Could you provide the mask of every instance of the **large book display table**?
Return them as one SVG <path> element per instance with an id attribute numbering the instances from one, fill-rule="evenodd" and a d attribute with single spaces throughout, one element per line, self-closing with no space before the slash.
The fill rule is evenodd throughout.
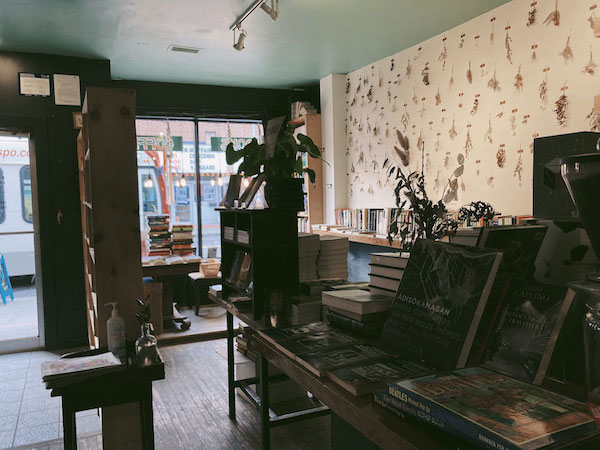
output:
<path id="1" fill-rule="evenodd" d="M 440 433 L 432 434 L 432 429 L 415 421 L 402 419 L 374 403 L 372 395 L 355 397 L 327 378 L 319 378 L 257 334 L 253 338 L 257 346 L 258 377 L 242 380 L 234 380 L 234 338 L 233 315 L 255 331 L 266 328 L 264 319 L 255 319 L 251 312 L 240 311 L 233 304 L 209 294 L 210 300 L 227 310 L 227 334 L 229 417 L 235 421 L 235 389 L 239 388 L 245 392 L 259 410 L 261 421 L 262 449 L 270 449 L 270 428 L 327 414 L 332 411 L 377 445 L 384 449 L 429 449 L 433 450 L 450 448 L 448 443 Z M 268 372 L 268 362 L 272 363 L 303 388 L 312 393 L 323 405 L 309 410 L 277 416 L 270 411 L 267 386 Z M 259 396 L 247 386 L 258 383 Z"/>

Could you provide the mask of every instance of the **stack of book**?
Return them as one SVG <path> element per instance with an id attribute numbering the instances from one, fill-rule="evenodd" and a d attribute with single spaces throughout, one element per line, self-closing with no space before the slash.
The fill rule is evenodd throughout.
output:
<path id="1" fill-rule="evenodd" d="M 234 227 L 228 226 L 223 226 L 223 238 L 226 240 L 233 241 L 234 239 Z"/>
<path id="2" fill-rule="evenodd" d="M 367 291 L 356 289 L 342 290 L 322 291 L 322 303 L 327 306 L 327 311 L 326 315 L 327 319 L 331 325 L 357 336 L 364 337 L 370 337 L 377 336 L 381 333 L 384 324 L 389 315 L 392 304 L 392 298 L 387 295 L 383 295 L 373 294 Z"/>
<path id="3" fill-rule="evenodd" d="M 158 256 L 169 256 L 171 253 L 171 234 L 169 230 L 169 225 L 170 219 L 169 215 L 152 215 L 147 217 L 148 230 L 147 249 L 147 253 L 149 257 Z"/>
<path id="4" fill-rule="evenodd" d="M 65 358 L 55 361 L 50 361 L 42 363 L 41 370 L 42 378 L 48 387 L 53 389 L 80 382 L 99 375 L 119 370 L 124 370 L 125 366 L 121 364 L 120 360 L 110 352 L 98 354 L 99 355 L 69 358 Z"/>
<path id="5" fill-rule="evenodd" d="M 313 295 L 300 295 L 292 297 L 291 314 L 291 324 L 296 325 L 317 322 L 321 321 L 321 311 L 322 305 L 320 293 Z"/>
<path id="6" fill-rule="evenodd" d="M 319 277 L 317 271 L 317 261 L 320 249 L 320 241 L 319 236 L 320 235 L 300 232 L 298 233 L 299 281 L 301 282 L 318 280 Z"/>
<path id="7" fill-rule="evenodd" d="M 348 279 L 348 274 L 347 261 L 348 257 L 349 243 L 348 238 L 335 236 L 320 236 L 320 249 L 318 261 L 318 275 L 320 279 Z"/>
<path id="8" fill-rule="evenodd" d="M 394 296 L 398 289 L 403 273 L 408 261 L 409 253 L 391 252 L 389 253 L 371 253 L 370 272 L 370 281 L 369 286 L 371 293 Z"/>
<path id="9" fill-rule="evenodd" d="M 177 224 L 172 226 L 171 235 L 171 250 L 173 255 L 178 255 L 183 256 L 195 253 L 195 248 L 192 247 L 193 239 L 193 224 Z"/>

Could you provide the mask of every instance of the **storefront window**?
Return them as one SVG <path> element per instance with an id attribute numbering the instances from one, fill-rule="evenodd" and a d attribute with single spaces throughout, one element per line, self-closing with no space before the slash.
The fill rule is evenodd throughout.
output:
<path id="1" fill-rule="evenodd" d="M 261 143 L 263 135 L 262 122 L 244 122 L 198 121 L 199 158 L 200 162 L 202 237 L 203 249 L 202 257 L 207 257 L 210 251 L 220 257 L 220 223 L 219 212 L 214 210 L 219 205 L 227 191 L 229 175 L 237 173 L 239 164 L 232 166 L 227 165 L 225 157 L 225 149 L 229 142 L 233 142 L 236 149 L 240 149 L 256 137 Z"/>
<path id="2" fill-rule="evenodd" d="M 239 149 L 254 138 L 262 141 L 263 130 L 261 122 L 237 122 L 191 120 L 174 118 L 166 119 L 140 118 L 136 120 L 140 222 L 142 233 L 142 252 L 145 256 L 147 220 L 148 215 L 169 214 L 171 224 L 192 224 L 194 228 L 193 246 L 196 254 L 205 257 L 214 254 L 220 258 L 220 233 L 219 214 L 216 210 L 227 191 L 229 175 L 237 173 L 238 164 L 228 167 L 225 158 L 225 148 L 230 141 Z M 200 165 L 196 171 L 196 151 Z M 200 206 L 196 199 L 200 196 Z"/>
<path id="3" fill-rule="evenodd" d="M 199 245 L 196 186 L 195 153 L 195 124 L 193 120 L 163 119 L 136 119 L 139 202 L 140 228 L 142 232 L 142 253 L 145 254 L 146 247 L 147 217 L 153 215 L 169 215 L 171 225 L 193 224 L 193 248 L 196 253 Z"/>

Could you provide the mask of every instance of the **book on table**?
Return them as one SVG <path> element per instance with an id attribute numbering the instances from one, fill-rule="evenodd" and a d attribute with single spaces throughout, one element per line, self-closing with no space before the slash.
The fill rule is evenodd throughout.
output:
<path id="1" fill-rule="evenodd" d="M 394 298 L 390 317 L 386 322 L 381 336 L 382 340 L 400 353 L 443 369 L 461 368 L 465 365 L 502 256 L 499 252 L 459 246 L 428 240 L 420 240 L 414 245 L 399 288 Z"/>
<path id="2" fill-rule="evenodd" d="M 392 356 L 384 350 L 368 345 L 357 343 L 352 345 L 337 346 L 312 352 L 296 355 L 296 360 L 302 365 L 317 376 L 322 377 L 326 375 L 328 371 L 339 368 L 386 358 Z"/>
<path id="3" fill-rule="evenodd" d="M 328 377 L 333 381 L 354 395 L 358 396 L 374 392 L 385 387 L 386 382 L 392 380 L 397 380 L 434 373 L 435 369 L 431 366 L 400 356 L 390 356 L 390 357 L 375 361 L 339 368 L 332 370 L 328 373 Z"/>
<path id="4" fill-rule="evenodd" d="M 399 269 L 405 268 L 408 262 L 409 253 L 391 252 L 384 252 L 382 253 L 371 253 L 371 264 Z"/>
<path id="5" fill-rule="evenodd" d="M 370 273 L 370 286 L 376 288 L 388 290 L 394 292 L 396 292 L 400 284 L 400 279 L 396 279 L 380 276 Z"/>
<path id="6" fill-rule="evenodd" d="M 43 381 L 54 388 L 85 380 L 95 376 L 123 369 L 125 366 L 121 364 L 120 359 L 110 352 L 95 355 L 60 359 L 59 360 L 43 362 L 41 366 L 41 373 Z"/>
<path id="7" fill-rule="evenodd" d="M 565 287 L 547 285 L 531 281 L 512 280 L 502 301 L 498 318 L 490 337 L 483 356 L 483 366 L 507 375 L 538 385 L 542 383 L 563 324 L 575 295 L 574 291 Z"/>
<path id="8" fill-rule="evenodd" d="M 402 278 L 404 271 L 403 269 L 394 267 L 386 266 L 370 263 L 370 272 L 372 275 L 400 280 Z"/>
<path id="9" fill-rule="evenodd" d="M 358 314 L 367 314 L 390 310 L 392 303 L 392 298 L 388 296 L 372 294 L 367 291 L 356 289 L 349 290 L 331 291 L 323 291 L 322 296 L 323 304 L 341 310 L 346 310 Z"/>
<path id="10" fill-rule="evenodd" d="M 561 395 L 480 367 L 445 372 L 396 382 L 388 382 L 387 393 L 404 404 L 411 405 L 428 414 L 434 419 L 431 423 L 479 446 L 487 448 L 521 449 L 532 450 L 563 442 L 577 441 L 599 433 L 586 404 Z M 412 415 L 411 408 L 401 410 Z"/>

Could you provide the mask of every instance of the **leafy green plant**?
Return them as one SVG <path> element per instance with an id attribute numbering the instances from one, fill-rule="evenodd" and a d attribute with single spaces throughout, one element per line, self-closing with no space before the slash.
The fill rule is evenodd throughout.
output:
<path id="1" fill-rule="evenodd" d="M 292 178 L 296 174 L 301 175 L 306 172 L 311 183 L 315 183 L 316 175 L 313 170 L 303 166 L 302 154 L 306 153 L 310 157 L 322 159 L 320 150 L 308 136 L 299 133 L 296 140 L 294 136 L 294 128 L 291 124 L 281 128 L 275 146 L 272 158 L 266 158 L 266 148 L 264 143 L 260 144 L 255 138 L 240 150 L 235 150 L 232 143 L 229 143 L 226 149 L 226 162 L 230 165 L 234 164 L 241 159 L 243 159 L 238 169 L 238 173 L 248 177 L 264 172 L 267 179 L 273 181 Z"/>
<path id="2" fill-rule="evenodd" d="M 413 172 L 406 175 L 398 168 L 395 175 L 397 182 L 394 192 L 397 209 L 395 215 L 392 219 L 388 232 L 388 239 L 391 246 L 394 238 L 399 238 L 402 251 L 410 251 L 415 242 L 419 239 L 429 239 L 438 240 L 447 235 L 454 235 L 457 230 L 457 222 L 447 217 L 447 209 L 442 200 L 435 203 L 429 199 L 425 189 L 424 174 Z M 401 213 L 406 210 L 411 210 L 412 221 L 408 223 L 401 222 Z"/>

